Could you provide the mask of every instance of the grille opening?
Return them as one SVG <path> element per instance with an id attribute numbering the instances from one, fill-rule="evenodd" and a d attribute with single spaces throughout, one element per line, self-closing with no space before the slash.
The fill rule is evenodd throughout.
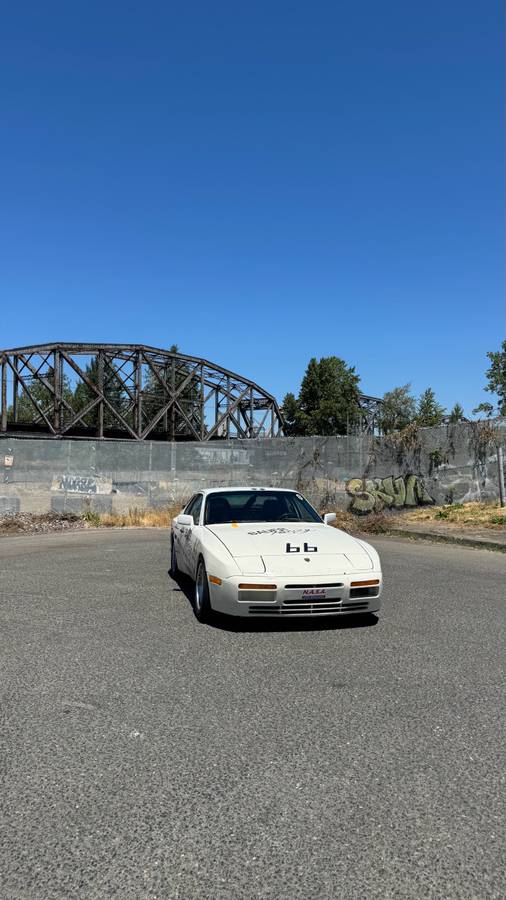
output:
<path id="1" fill-rule="evenodd" d="M 309 596 L 309 597 L 289 599 L 283 600 L 283 606 L 291 606 L 300 604 L 307 605 L 317 605 L 319 606 L 329 604 L 340 604 L 342 599 L 338 597 L 334 598 L 329 598 L 314 596 Z"/>
<path id="2" fill-rule="evenodd" d="M 313 589 L 336 588 L 340 588 L 344 586 L 343 583 L 327 583 L 325 584 L 286 584 L 285 589 L 295 589 L 299 590 L 304 589 Z"/>
<path id="3" fill-rule="evenodd" d="M 288 607 L 286 604 L 281 607 L 249 606 L 248 610 L 251 615 L 301 615 L 299 614 L 318 616 L 359 612 L 368 610 L 368 602 L 356 603 L 344 603 L 328 601 L 326 604 L 318 603 L 316 604 L 303 602 L 291 603 Z"/>
<path id="4" fill-rule="evenodd" d="M 330 601 L 316 602 L 305 600 L 303 601 L 288 601 L 283 604 L 282 609 L 288 608 L 289 609 L 298 609 L 311 608 L 320 609 L 331 608 L 339 609 L 343 607 L 339 601 Z"/>
<path id="5" fill-rule="evenodd" d="M 276 591 L 254 590 L 241 590 L 238 594 L 238 601 L 241 603 L 250 603 L 254 602 L 271 603 L 276 602 L 276 598 L 277 596 Z"/>
<path id="6" fill-rule="evenodd" d="M 281 611 L 279 607 L 257 606 L 253 606 L 249 605 L 249 614 L 275 615 L 279 615 Z"/>
<path id="7" fill-rule="evenodd" d="M 373 586 L 375 587 L 364 588 L 366 587 L 350 588 L 350 598 L 367 597 L 377 597 L 379 594 L 379 586 Z"/>

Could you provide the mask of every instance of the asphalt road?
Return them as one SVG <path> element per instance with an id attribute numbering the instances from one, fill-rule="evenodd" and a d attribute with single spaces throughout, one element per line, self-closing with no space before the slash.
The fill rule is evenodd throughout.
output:
<path id="1" fill-rule="evenodd" d="M 385 539 L 373 540 L 382 556 L 386 578 L 383 614 L 375 627 L 324 626 L 321 622 L 230 622 L 217 628 L 197 624 L 185 595 L 168 576 L 168 538 L 164 532 L 134 530 L 0 539 L 1 834 L 0 851 L 0 897 L 10 898 L 185 898 L 460 898 L 504 898 L 504 644 L 506 557 L 499 553 Z"/>

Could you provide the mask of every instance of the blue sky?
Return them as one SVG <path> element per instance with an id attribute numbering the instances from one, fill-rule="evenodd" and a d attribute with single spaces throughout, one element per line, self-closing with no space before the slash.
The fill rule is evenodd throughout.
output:
<path id="1" fill-rule="evenodd" d="M 53 2 L 4 5 L 0 38 L 1 181 L 0 224 L 0 347 L 55 340 L 138 342 L 167 347 L 175 341 L 185 353 L 203 356 L 254 379 L 281 398 L 287 390 L 297 390 L 309 357 L 336 354 L 356 366 L 364 392 L 378 395 L 410 380 L 416 394 L 431 384 L 445 406 L 459 400 L 468 410 L 484 399 L 486 351 L 499 348 L 505 329 L 503 270 L 503 5 L 499 0 L 408 3 L 402 0 L 352 2 L 146 2 Z"/>

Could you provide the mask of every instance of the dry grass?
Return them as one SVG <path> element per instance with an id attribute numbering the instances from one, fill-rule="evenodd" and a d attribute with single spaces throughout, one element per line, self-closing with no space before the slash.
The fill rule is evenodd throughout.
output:
<path id="1" fill-rule="evenodd" d="M 382 513 L 372 513 L 366 516 L 359 517 L 345 510 L 338 509 L 336 512 L 336 521 L 331 524 L 335 527 L 349 533 L 362 533 L 379 534 L 388 532 L 390 522 L 393 520 Z"/>
<path id="2" fill-rule="evenodd" d="M 181 512 L 181 506 L 176 507 L 166 507 L 142 509 L 133 508 L 124 513 L 88 514 L 85 518 L 91 527 L 169 527 L 173 518 Z"/>
<path id="3" fill-rule="evenodd" d="M 397 513 L 373 513 L 366 516 L 358 517 L 345 510 L 336 510 L 336 517 L 335 527 L 352 534 L 380 534 L 389 532 L 391 526 L 411 522 L 433 522 L 437 524 L 444 523 L 460 528 L 475 527 L 506 530 L 506 509 L 501 508 L 498 503 L 472 503 L 422 507 Z M 82 516 L 49 514 L 39 516 L 30 514 L 26 514 L 0 519 L 0 534 L 11 534 L 66 530 L 87 527 L 123 528 L 140 527 L 169 528 L 172 520 L 181 510 L 181 505 L 176 506 L 142 509 L 133 508 L 123 513 L 101 514 L 89 511 Z"/>
<path id="4" fill-rule="evenodd" d="M 457 503 L 446 506 L 426 506 L 387 515 L 381 512 L 359 517 L 345 510 L 337 509 L 335 527 L 349 533 L 361 533 L 376 534 L 387 533 L 392 525 L 399 525 L 403 522 L 424 522 L 445 523 L 459 527 L 481 527 L 499 530 L 506 529 L 506 509 L 502 509 L 498 503 L 492 502 L 485 503 L 472 502 L 464 504 Z M 181 505 L 176 506 L 142 509 L 133 508 L 124 513 L 112 513 L 100 514 L 92 512 L 84 514 L 83 520 L 88 527 L 169 527 L 173 518 L 180 513 Z"/>
<path id="5" fill-rule="evenodd" d="M 470 502 L 465 504 L 456 503 L 451 505 L 439 506 L 426 506 L 400 512 L 381 513 L 373 513 L 362 517 L 358 517 L 346 511 L 337 510 L 335 526 L 347 532 L 376 534 L 387 533 L 392 525 L 401 525 L 409 522 L 418 523 L 423 522 L 444 523 L 461 528 L 472 527 L 499 530 L 506 530 L 506 508 L 501 508 L 497 502 Z"/>
<path id="6" fill-rule="evenodd" d="M 401 513 L 399 518 L 406 522 L 418 522 L 431 521 L 435 523 L 443 522 L 461 527 L 473 527 L 487 528 L 499 530 L 506 529 L 506 508 L 501 508 L 497 502 L 479 502 L 475 501 L 463 504 L 457 503 L 451 505 L 441 506 L 422 507 Z"/>
<path id="7" fill-rule="evenodd" d="M 106 513 L 102 514 L 91 512 L 84 515 L 84 519 L 88 527 L 169 527 L 173 518 L 181 512 L 181 506 L 175 507 L 166 507 L 142 509 L 133 508 L 124 513 Z M 372 514 L 368 516 L 358 517 L 344 510 L 337 510 L 335 527 L 347 532 L 383 533 L 388 531 L 389 518 L 380 513 Z"/>
<path id="8" fill-rule="evenodd" d="M 397 513 L 373 513 L 366 516 L 358 517 L 345 510 L 336 510 L 336 517 L 335 527 L 352 534 L 362 533 L 375 534 L 388 533 L 391 525 L 400 525 L 404 522 L 433 522 L 437 524 L 444 523 L 460 528 L 475 527 L 506 530 L 506 509 L 500 507 L 498 503 L 472 503 L 422 507 Z M 0 519 L 0 534 L 11 534 L 66 530 L 85 527 L 125 528 L 132 527 L 140 527 L 169 528 L 172 520 L 181 511 L 181 506 L 141 509 L 133 508 L 124 513 L 100 514 L 92 511 L 80 516 L 65 514 L 52 514 L 38 515 L 26 514 Z"/>

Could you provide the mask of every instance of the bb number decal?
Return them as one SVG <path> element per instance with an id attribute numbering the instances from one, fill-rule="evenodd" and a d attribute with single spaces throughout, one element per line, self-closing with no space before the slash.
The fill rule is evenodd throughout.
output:
<path id="1" fill-rule="evenodd" d="M 293 545 L 290 543 L 286 543 L 286 553 L 300 553 L 301 551 L 300 546 Z M 305 542 L 303 546 L 303 553 L 311 553 L 318 552 L 318 548 L 316 546 L 312 546 Z"/>

